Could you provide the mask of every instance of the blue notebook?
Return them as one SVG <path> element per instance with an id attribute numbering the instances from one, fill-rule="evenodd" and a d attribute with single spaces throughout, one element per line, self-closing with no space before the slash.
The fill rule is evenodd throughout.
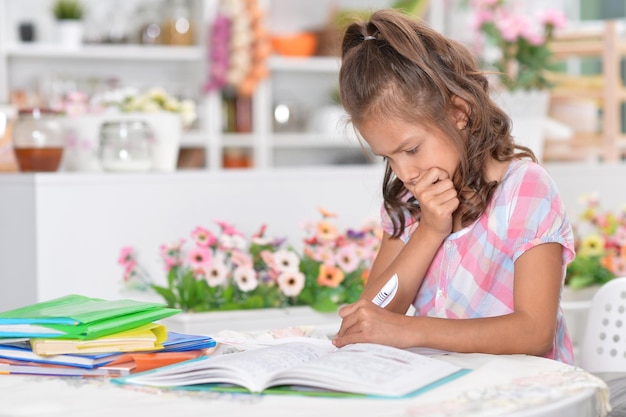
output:
<path id="1" fill-rule="evenodd" d="M 30 344 L 27 340 L 26 342 L 10 342 L 4 344 L 0 343 L 0 358 L 50 364 L 73 366 L 85 368 L 94 368 L 108 363 L 124 355 L 120 352 L 93 354 L 73 354 L 51 355 L 43 356 L 35 354 L 30 348 Z"/>

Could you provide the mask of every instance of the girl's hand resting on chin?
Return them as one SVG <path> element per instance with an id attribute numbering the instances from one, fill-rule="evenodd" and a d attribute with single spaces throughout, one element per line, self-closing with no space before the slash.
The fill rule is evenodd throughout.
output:
<path id="1" fill-rule="evenodd" d="M 429 228 L 437 232 L 446 236 L 451 233 L 453 226 L 453 214 L 459 205 L 459 200 L 454 185 L 447 172 L 441 168 L 433 167 L 423 172 L 416 178 L 410 182 L 403 185 L 412 193 L 419 203 L 422 214 L 420 221 L 420 227 Z"/>

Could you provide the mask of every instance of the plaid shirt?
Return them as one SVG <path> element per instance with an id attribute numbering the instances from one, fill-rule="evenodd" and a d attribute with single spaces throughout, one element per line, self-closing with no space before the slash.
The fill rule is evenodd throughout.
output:
<path id="1" fill-rule="evenodd" d="M 542 166 L 527 160 L 516 160 L 511 162 L 501 183 L 495 191 L 491 201 L 482 216 L 469 226 L 449 235 L 437 252 L 428 270 L 414 301 L 416 315 L 459 319 L 500 316 L 514 311 L 514 261 L 526 251 L 542 243 L 555 242 L 563 246 L 563 266 L 562 283 L 565 276 L 566 265 L 574 259 L 574 236 L 566 211 L 553 180 Z M 572 347 L 562 310 L 559 307 L 554 343 L 546 357 L 570 364 L 574 363 Z M 415 219 L 409 219 L 401 239 L 406 243 L 418 224 Z M 391 218 L 382 207 L 381 211 L 383 228 L 388 233 L 392 232 Z"/>

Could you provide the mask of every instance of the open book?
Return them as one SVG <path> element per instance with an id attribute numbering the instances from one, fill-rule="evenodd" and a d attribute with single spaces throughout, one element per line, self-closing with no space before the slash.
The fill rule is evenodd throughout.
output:
<path id="1" fill-rule="evenodd" d="M 314 342 L 293 342 L 275 345 L 264 348 L 214 357 L 204 357 L 157 369 L 112 380 L 117 383 L 169 387 L 188 387 L 212 389 L 222 389 L 234 386 L 242 387 L 252 393 L 273 392 L 270 388 L 277 387 L 281 390 L 300 391 L 307 393 L 324 391 L 390 397 L 401 397 L 415 394 L 426 388 L 463 374 L 467 371 L 436 358 L 424 356 L 413 352 L 377 344 L 354 344 L 337 349 L 328 340 Z"/>

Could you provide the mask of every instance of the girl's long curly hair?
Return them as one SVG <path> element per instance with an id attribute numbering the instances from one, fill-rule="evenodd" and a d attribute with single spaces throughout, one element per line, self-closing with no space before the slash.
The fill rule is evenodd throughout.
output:
<path id="1" fill-rule="evenodd" d="M 486 180 L 483 168 L 490 157 L 502 162 L 524 157 L 537 161 L 532 151 L 513 142 L 510 117 L 490 99 L 488 79 L 469 52 L 463 45 L 447 38 L 423 23 L 394 10 L 380 10 L 373 13 L 369 20 L 350 24 L 345 32 L 342 44 L 342 62 L 339 78 L 341 100 L 355 127 L 370 117 L 399 119 L 407 122 L 425 124 L 444 133 L 461 158 L 453 180 L 460 202 L 457 212 L 463 226 L 469 225 L 484 212 L 498 183 Z M 406 221 L 405 212 L 417 220 L 420 215 L 419 206 L 406 199 L 408 191 L 386 163 L 382 192 L 385 206 L 393 222 L 395 238 L 401 235 Z M 469 107 L 466 128 L 460 131 L 451 116 L 454 111 L 464 110 L 454 107 L 454 97 L 462 99 Z"/>

